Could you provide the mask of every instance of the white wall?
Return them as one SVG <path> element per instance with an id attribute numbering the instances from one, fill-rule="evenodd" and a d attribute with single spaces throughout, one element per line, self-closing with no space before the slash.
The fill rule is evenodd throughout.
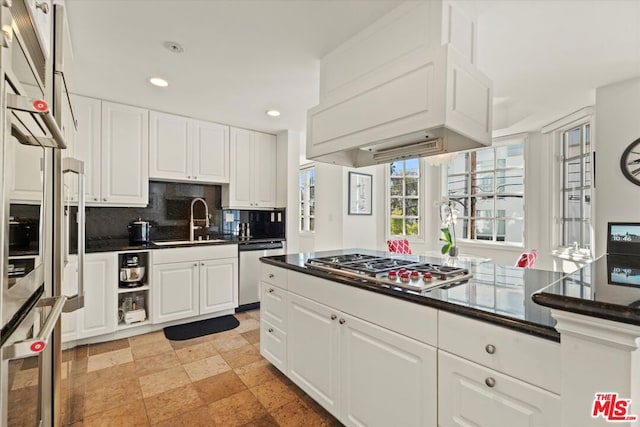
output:
<path id="1" fill-rule="evenodd" d="M 629 181 L 623 176 L 620 167 L 620 157 L 627 146 L 640 137 L 640 78 L 636 78 L 596 89 L 596 198 L 595 203 L 597 220 L 595 229 L 596 237 L 596 249 L 599 255 L 606 252 L 606 243 L 607 223 L 614 221 L 640 222 L 640 188 Z"/>
<path id="2" fill-rule="evenodd" d="M 278 206 L 286 206 L 286 239 L 287 237 L 286 249 L 288 253 L 295 253 L 300 251 L 300 247 L 298 227 L 298 177 L 299 151 L 300 141 L 303 135 L 299 133 L 290 131 L 285 131 L 277 134 L 277 200 Z"/>

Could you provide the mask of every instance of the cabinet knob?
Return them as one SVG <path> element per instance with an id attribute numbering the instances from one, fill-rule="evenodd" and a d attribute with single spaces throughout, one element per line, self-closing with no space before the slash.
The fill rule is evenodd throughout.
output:
<path id="1" fill-rule="evenodd" d="M 268 328 L 268 332 L 271 333 L 275 332 L 274 331 L 274 329 L 272 328 Z"/>
<path id="2" fill-rule="evenodd" d="M 196 267 L 199 265 L 196 263 L 194 263 L 193 266 Z"/>
<path id="3" fill-rule="evenodd" d="M 196 176 L 194 176 L 194 179 L 198 179 L 198 177 Z"/>
<path id="4" fill-rule="evenodd" d="M 496 380 L 492 377 L 488 377 L 485 379 L 485 383 L 488 387 L 493 388 L 496 384 Z"/>
<path id="5" fill-rule="evenodd" d="M 205 265 L 204 262 L 200 262 L 202 263 L 199 265 L 204 266 Z"/>
<path id="6" fill-rule="evenodd" d="M 268 276 L 268 278 L 274 278 L 274 274 L 270 273 Z"/>
<path id="7" fill-rule="evenodd" d="M 496 347 L 494 345 L 490 344 L 489 344 L 487 345 L 486 345 L 485 349 L 488 354 L 494 354 L 496 350 Z"/>
<path id="8" fill-rule="evenodd" d="M 103 202 L 104 200 L 106 203 L 107 199 L 108 198 L 103 198 Z"/>
<path id="9" fill-rule="evenodd" d="M 36 8 L 40 10 L 45 14 L 48 14 L 49 10 L 49 5 L 45 2 L 38 2 L 40 3 L 36 3 Z"/>
<path id="10" fill-rule="evenodd" d="M 97 201 L 98 201 L 98 198 L 97 197 L 92 200 Z"/>
<path id="11" fill-rule="evenodd" d="M 338 315 L 333 314 L 330 316 L 331 320 L 336 320 L 337 316 Z"/>
<path id="12" fill-rule="evenodd" d="M 269 293 L 273 293 L 274 291 L 274 289 L 273 288 L 269 288 L 268 291 Z"/>
<path id="13" fill-rule="evenodd" d="M 343 318 L 342 317 L 339 321 L 340 324 L 345 324 L 346 322 L 347 321 Z"/>
<path id="14" fill-rule="evenodd" d="M 191 176 L 187 176 L 188 179 L 191 179 Z"/>

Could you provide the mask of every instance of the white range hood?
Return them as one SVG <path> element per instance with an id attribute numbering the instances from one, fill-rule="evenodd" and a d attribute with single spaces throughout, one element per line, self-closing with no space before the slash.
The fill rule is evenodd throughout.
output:
<path id="1" fill-rule="evenodd" d="M 355 167 L 386 163 L 402 158 L 421 157 L 473 149 L 491 145 L 492 82 L 475 67 L 476 47 L 476 21 L 471 2 L 434 0 L 421 2 L 405 2 L 324 57 L 321 62 L 320 104 L 308 111 L 307 132 L 307 158 L 314 160 Z"/>

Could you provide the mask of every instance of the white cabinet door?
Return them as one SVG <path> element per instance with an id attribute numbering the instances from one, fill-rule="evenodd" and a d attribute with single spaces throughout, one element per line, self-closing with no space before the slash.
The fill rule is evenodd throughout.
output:
<path id="1" fill-rule="evenodd" d="M 542 427 L 559 425 L 560 417 L 560 396 L 481 366 L 443 351 L 438 351 L 438 423 L 441 427 L 458 426 L 500 427 L 523 426 Z"/>
<path id="2" fill-rule="evenodd" d="M 85 260 L 85 307 L 78 311 L 79 327 L 78 338 L 85 338 L 113 332 L 116 326 L 116 295 L 118 283 L 117 278 L 117 253 L 100 253 L 96 254 L 87 254 Z"/>
<path id="3" fill-rule="evenodd" d="M 260 333 L 260 349 L 261 355 L 269 361 L 282 372 L 286 375 L 288 366 L 287 361 L 287 334 L 267 321 L 261 318 Z"/>
<path id="4" fill-rule="evenodd" d="M 253 158 L 253 150 L 254 132 L 247 130 L 235 128 L 230 128 L 231 145 L 230 149 L 231 155 L 231 174 L 229 188 L 229 198 L 228 205 L 234 207 L 252 207 L 253 203 L 253 176 L 254 171 Z"/>
<path id="5" fill-rule="evenodd" d="M 76 95 L 72 95 L 71 97 L 77 124 L 77 129 L 74 142 L 73 153 L 74 157 L 84 162 L 85 174 L 85 190 L 86 200 L 88 204 L 95 204 L 100 202 L 101 198 L 101 149 L 101 117 L 102 105 L 100 100 Z M 76 194 L 78 190 L 71 189 L 71 194 Z M 73 178 L 72 182 L 77 181 Z"/>
<path id="6" fill-rule="evenodd" d="M 150 140 L 149 147 L 149 178 L 176 180 L 186 180 L 192 178 L 192 169 L 190 135 L 190 120 L 184 117 L 152 111 L 149 116 L 150 131 L 149 136 Z"/>
<path id="7" fill-rule="evenodd" d="M 232 309 L 238 306 L 238 287 L 237 276 L 238 262 L 237 258 L 226 258 L 200 261 L 200 301 L 199 310 L 200 314 L 211 313 L 227 309 Z"/>
<path id="8" fill-rule="evenodd" d="M 7 162 L 7 176 L 9 180 L 9 195 L 11 203 L 40 204 L 42 200 L 43 189 L 42 172 L 42 163 L 44 151 L 41 147 L 21 145 L 15 138 L 11 137 L 8 141 L 7 152 L 7 158 L 12 160 Z"/>
<path id="9" fill-rule="evenodd" d="M 185 318 L 198 315 L 199 309 L 198 303 L 199 297 L 199 266 L 197 261 L 184 262 L 154 265 L 153 270 L 153 304 L 152 317 L 154 323 L 158 323 Z"/>
<path id="10" fill-rule="evenodd" d="M 192 133 L 193 137 L 192 148 L 193 179 L 199 182 L 229 183 L 229 127 L 214 123 L 192 120 Z"/>
<path id="11" fill-rule="evenodd" d="M 341 372 L 341 397 L 342 419 L 347 425 L 362 426 L 435 426 L 437 422 L 437 357 L 435 348 L 378 326 L 341 313 L 339 319 L 341 339 L 340 348 Z"/>
<path id="12" fill-rule="evenodd" d="M 148 148 L 149 144 L 148 131 L 148 110 L 130 106 L 102 101 L 102 144 L 101 148 L 102 160 L 101 180 L 102 184 L 102 201 L 111 204 L 138 205 L 148 205 Z"/>
<path id="13" fill-rule="evenodd" d="M 289 378 L 326 409 L 334 415 L 338 417 L 340 413 L 340 372 L 339 325 L 337 319 L 338 312 L 330 308 L 294 294 L 290 294 L 288 315 L 287 348 L 287 354 L 288 374 Z"/>
<path id="14" fill-rule="evenodd" d="M 255 206 L 267 208 L 270 207 L 276 207 L 276 168 L 277 162 L 276 153 L 277 145 L 275 136 L 273 135 L 255 132 L 254 151 L 254 157 L 255 165 L 253 170 L 254 174 L 254 200 Z"/>

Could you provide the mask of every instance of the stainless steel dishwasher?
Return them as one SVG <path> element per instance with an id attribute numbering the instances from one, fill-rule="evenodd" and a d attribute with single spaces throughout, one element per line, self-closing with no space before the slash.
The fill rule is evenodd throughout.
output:
<path id="1" fill-rule="evenodd" d="M 268 242 L 245 242 L 238 244 L 239 258 L 239 306 L 236 310 L 236 312 L 251 310 L 259 307 L 260 258 L 264 256 L 272 256 L 284 254 L 284 246 L 282 241 L 270 241 Z"/>

